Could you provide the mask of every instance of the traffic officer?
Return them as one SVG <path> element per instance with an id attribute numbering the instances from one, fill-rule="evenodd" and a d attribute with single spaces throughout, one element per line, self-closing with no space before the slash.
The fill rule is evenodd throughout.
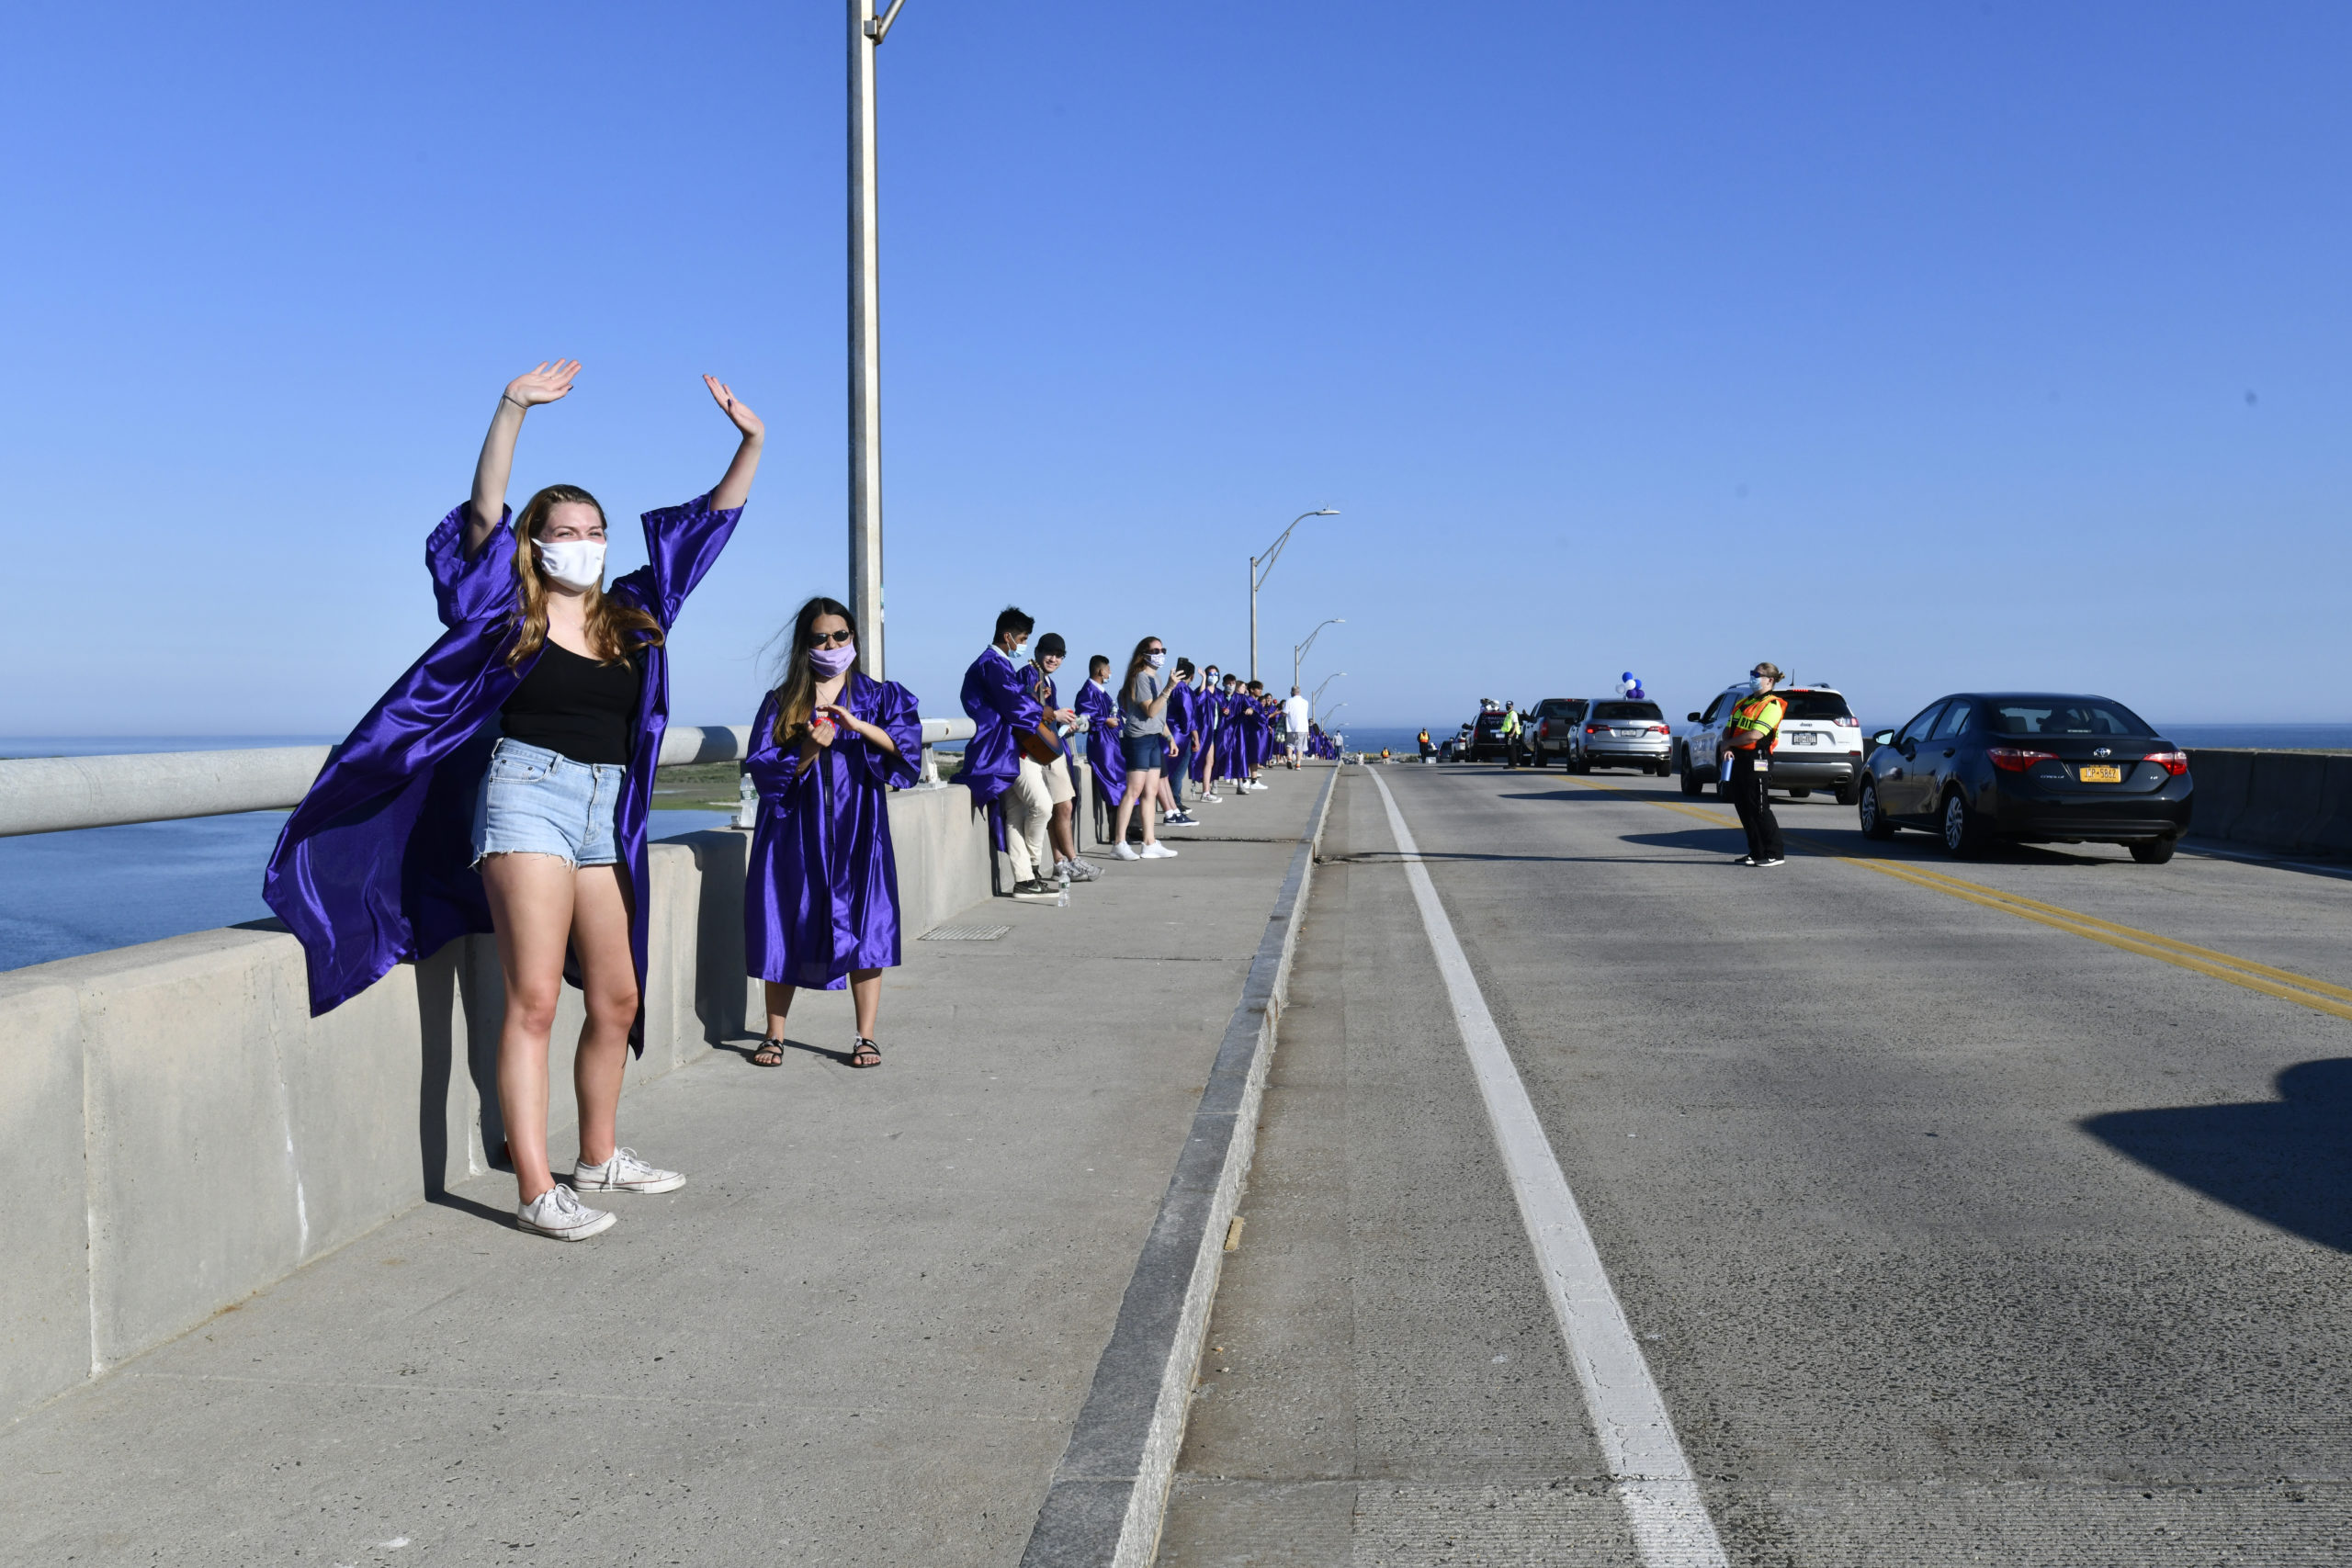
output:
<path id="1" fill-rule="evenodd" d="M 1770 661 L 1760 661 L 1752 669 L 1748 694 L 1735 705 L 1723 739 L 1730 764 L 1726 784 L 1747 837 L 1749 853 L 1736 863 L 1753 866 L 1775 866 L 1784 863 L 1782 834 L 1769 801 L 1769 771 L 1787 703 L 1773 692 L 1783 672 Z"/>
<path id="2" fill-rule="evenodd" d="M 1514 702 L 1507 702 L 1498 730 L 1503 741 L 1507 767 L 1515 768 L 1519 765 L 1519 739 L 1521 731 L 1521 719 Z"/>

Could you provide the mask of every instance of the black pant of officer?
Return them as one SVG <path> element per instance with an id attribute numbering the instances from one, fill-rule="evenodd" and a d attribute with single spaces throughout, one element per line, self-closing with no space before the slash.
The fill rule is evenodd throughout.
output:
<path id="1" fill-rule="evenodd" d="M 1749 856 L 1758 861 L 1783 859 L 1784 852 L 1782 835 L 1768 797 L 1769 759 L 1764 772 L 1756 766 L 1756 749 L 1734 750 L 1728 788 L 1747 840 Z"/>

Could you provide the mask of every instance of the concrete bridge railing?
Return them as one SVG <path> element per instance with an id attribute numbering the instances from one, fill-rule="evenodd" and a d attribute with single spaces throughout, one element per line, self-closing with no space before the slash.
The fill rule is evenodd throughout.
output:
<path id="1" fill-rule="evenodd" d="M 311 1018 L 300 944 L 272 922 L 256 922 L 0 973 L 0 1146 L 10 1150 L 13 1189 L 0 1207 L 0 1420 L 155 1347 L 402 1212 L 485 1171 L 503 1142 L 493 1078 L 503 995 L 492 939 L 466 937 L 385 978 L 324 1018 Z M 628 1069 L 633 1082 L 662 1076 L 740 1035 L 761 1004 L 744 966 L 741 907 L 749 834 L 729 828 L 659 840 L 650 848 L 650 939 L 644 1053 Z M 893 793 L 889 807 L 908 940 L 990 896 L 992 868 L 986 823 L 960 785 Z M 315 774 L 322 747 L 196 773 L 212 792 L 182 798 L 239 811 Z M 551 1081 L 562 1085 L 582 1015 L 569 988 L 551 1044 Z M 83 813 L 151 809 L 103 780 Z M 694 731 L 692 760 L 723 760 L 726 731 Z M 558 1127 L 568 1125 L 569 1096 L 557 1095 Z"/>

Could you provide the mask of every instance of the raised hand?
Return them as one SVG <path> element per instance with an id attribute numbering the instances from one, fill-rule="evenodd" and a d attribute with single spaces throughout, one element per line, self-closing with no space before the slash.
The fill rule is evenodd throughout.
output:
<path id="1" fill-rule="evenodd" d="M 744 404 L 738 400 L 727 385 L 706 374 L 703 378 L 713 398 L 746 439 L 763 439 L 764 430 L 763 423 Z"/>
<path id="2" fill-rule="evenodd" d="M 505 389 L 506 395 L 526 408 L 560 400 L 568 394 L 582 365 L 575 359 L 542 363 L 534 370 L 513 379 Z"/>

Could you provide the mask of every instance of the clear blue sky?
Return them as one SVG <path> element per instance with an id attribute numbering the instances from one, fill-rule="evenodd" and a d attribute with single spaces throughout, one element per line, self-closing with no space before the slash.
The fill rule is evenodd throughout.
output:
<path id="1" fill-rule="evenodd" d="M 2341 6 L 1402 5 L 992 6 L 910 0 L 883 54 L 886 491 L 892 670 L 941 714 L 1001 604 L 1016 599 L 1084 652 L 1123 653 L 1142 634 L 1231 666 L 1246 657 L 1245 559 L 1302 509 L 1345 509 L 1304 526 L 1261 600 L 1267 667 L 1319 618 L 1342 615 L 1309 666 L 1356 723 L 1453 723 L 1476 697 L 1591 694 L 1631 666 L 1677 711 L 1761 657 L 1846 685 L 1873 719 L 1958 686 L 2098 688 L 2171 721 L 2352 718 L 2338 671 L 2352 398 L 2352 234 L 2346 220 L 2352 11 Z M 514 495 L 561 478 L 629 514 L 713 483 L 729 445 L 695 376 L 729 378 L 775 433 L 746 525 L 677 634 L 673 713 L 686 723 L 748 719 L 763 681 L 759 650 L 801 594 L 844 585 L 842 7 L 766 4 L 18 8 L 0 63 L 0 515 L 18 626 L 2 733 L 340 731 L 432 637 L 421 538 L 466 491 L 473 453 L 503 379 L 546 356 L 584 359 L 579 389 L 526 430 Z"/>

